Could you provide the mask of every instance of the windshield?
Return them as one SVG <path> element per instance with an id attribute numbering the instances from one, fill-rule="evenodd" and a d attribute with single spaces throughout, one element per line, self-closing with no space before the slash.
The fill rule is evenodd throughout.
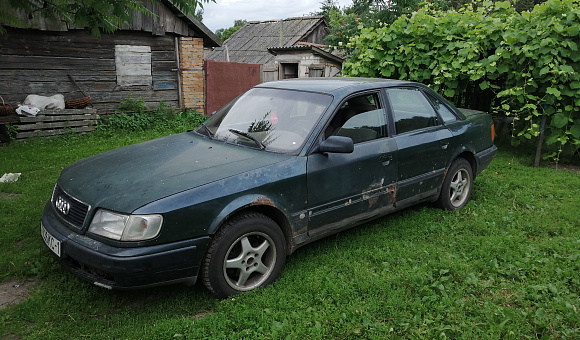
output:
<path id="1" fill-rule="evenodd" d="M 332 100 L 331 95 L 279 89 L 253 88 L 218 111 L 202 126 L 198 128 L 197 132 L 226 142 L 245 145 L 276 152 L 292 153 L 299 150 L 321 116 Z"/>

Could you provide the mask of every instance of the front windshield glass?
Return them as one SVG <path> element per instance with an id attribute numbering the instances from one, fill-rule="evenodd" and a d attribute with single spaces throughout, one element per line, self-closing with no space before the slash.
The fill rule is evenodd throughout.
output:
<path id="1" fill-rule="evenodd" d="M 331 102 L 333 97 L 325 94 L 278 89 L 258 88 L 253 88 L 217 112 L 205 123 L 205 127 L 199 127 L 196 132 L 230 143 L 240 144 L 270 151 L 289 153 L 297 152 L 303 144 L 322 114 Z"/>

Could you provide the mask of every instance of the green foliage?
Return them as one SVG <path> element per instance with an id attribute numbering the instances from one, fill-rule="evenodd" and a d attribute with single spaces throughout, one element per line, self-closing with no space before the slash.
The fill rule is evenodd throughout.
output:
<path id="1" fill-rule="evenodd" d="M 227 39 L 241 28 L 242 27 L 231 27 L 226 29 L 222 28 L 215 31 L 216 35 L 223 41 L 227 40 Z"/>
<path id="2" fill-rule="evenodd" d="M 335 6 L 331 7 L 323 5 L 322 9 L 327 11 L 327 15 L 329 22 L 329 33 L 325 40 L 327 44 L 338 50 L 350 51 L 348 44 L 350 38 L 354 37 L 362 27 L 378 27 L 382 25 L 387 25 L 392 23 L 401 16 L 409 16 L 420 8 L 425 0 L 405 0 L 395 1 L 373 0 L 354 0 L 351 6 L 340 9 Z M 445 9 L 461 3 L 461 1 L 453 2 L 445 0 L 430 0 L 429 4 L 438 8 Z"/>
<path id="3" fill-rule="evenodd" d="M 8 137 L 10 141 L 14 141 L 19 130 L 19 126 L 14 124 L 6 124 L 5 126 L 6 128 Z"/>
<path id="4" fill-rule="evenodd" d="M 419 81 L 427 84 L 461 106 L 480 105 L 476 108 L 516 117 L 516 136 L 525 139 L 537 138 L 540 134 L 540 120 L 542 115 L 549 117 L 546 144 L 556 146 L 557 152 L 547 156 L 557 159 L 565 146 L 571 146 L 574 151 L 580 148 L 580 75 L 580 54 L 578 50 L 580 43 L 580 4 L 579 0 L 550 0 L 527 12 L 517 12 L 509 2 L 481 2 L 475 9 L 470 6 L 459 10 L 437 11 L 430 8 L 422 8 L 410 17 L 401 17 L 391 24 L 370 28 L 360 27 L 358 34 L 348 42 L 353 54 L 344 66 L 343 73 L 352 76 L 384 77 Z"/>
<path id="5" fill-rule="evenodd" d="M 198 21 L 202 22 L 203 20 L 203 16 L 204 12 L 203 8 L 201 8 L 196 10 L 194 15 L 193 15 Z"/>
<path id="6" fill-rule="evenodd" d="M 6 32 L 1 23 L 19 26 L 26 26 L 26 23 L 19 20 L 15 13 L 20 12 L 30 15 L 38 13 L 42 17 L 57 21 L 64 21 L 76 27 L 87 27 L 95 36 L 100 36 L 101 32 L 113 32 L 117 30 L 123 25 L 129 23 L 136 11 L 153 15 L 143 2 L 134 0 L 86 0 L 82 1 L 68 0 L 49 0 L 45 1 L 29 0 L 2 0 L 0 4 L 0 34 Z M 203 3 L 216 0 L 173 0 L 172 3 L 186 14 L 196 15 L 195 11 L 198 7 L 203 7 Z M 152 0 L 152 2 L 161 2 L 158 0 Z"/>
<path id="7" fill-rule="evenodd" d="M 194 111 L 179 111 L 166 105 L 164 102 L 160 102 L 157 108 L 152 109 L 148 109 L 143 99 L 128 98 L 121 102 L 118 110 L 113 114 L 101 118 L 97 127 L 98 131 L 116 134 L 123 131 L 142 131 L 154 129 L 177 129 L 181 126 L 186 129 L 190 129 L 206 120 L 207 116 L 198 113 Z"/>
<path id="8" fill-rule="evenodd" d="M 121 102 L 119 105 L 119 110 L 118 108 L 117 112 L 142 112 L 148 109 L 144 101 L 143 97 L 140 97 L 137 99 L 130 97 Z"/>
<path id="9" fill-rule="evenodd" d="M 343 8 L 339 8 L 335 5 L 333 0 L 327 0 L 321 3 L 321 12 L 318 14 L 324 14 L 329 22 L 329 33 L 325 40 L 331 46 L 336 49 L 350 51 L 348 45 L 349 39 L 355 36 L 360 27 L 378 27 L 382 25 L 389 25 L 402 16 L 409 18 L 412 14 L 422 8 L 431 8 L 444 11 L 451 9 L 459 9 L 468 4 L 473 7 L 478 7 L 482 1 L 462 0 L 401 0 L 397 1 L 383 0 L 353 0 L 352 5 Z M 517 12 L 531 10 L 536 3 L 542 2 L 542 0 L 513 0 L 511 5 Z"/>
<path id="10" fill-rule="evenodd" d="M 215 34 L 222 40 L 224 41 L 226 40 L 232 35 L 239 30 L 248 23 L 246 20 L 235 20 L 234 22 L 234 26 L 226 29 L 223 28 L 216 30 Z"/>
<path id="11" fill-rule="evenodd" d="M 319 11 L 309 13 L 310 16 L 324 16 L 326 21 L 330 23 L 330 12 L 333 11 L 340 11 L 340 9 L 336 0 L 322 0 L 320 3 L 320 7 Z"/>

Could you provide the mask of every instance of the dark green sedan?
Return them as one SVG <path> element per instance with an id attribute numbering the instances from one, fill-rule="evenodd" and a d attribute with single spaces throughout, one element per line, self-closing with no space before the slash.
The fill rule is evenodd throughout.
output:
<path id="1" fill-rule="evenodd" d="M 491 116 L 481 112 L 457 109 L 423 85 L 405 81 L 347 78 L 279 80 L 256 86 L 221 109 L 196 130 L 149 141 L 100 154 L 71 164 L 63 170 L 42 218 L 41 233 L 48 248 L 77 276 L 104 288 L 133 288 L 180 282 L 192 284 L 199 278 L 215 296 L 222 297 L 268 285 L 280 275 L 286 256 L 307 243 L 421 202 L 432 202 L 443 209 L 458 210 L 468 203 L 475 177 L 489 165 L 497 150 L 493 143 L 494 134 Z"/>

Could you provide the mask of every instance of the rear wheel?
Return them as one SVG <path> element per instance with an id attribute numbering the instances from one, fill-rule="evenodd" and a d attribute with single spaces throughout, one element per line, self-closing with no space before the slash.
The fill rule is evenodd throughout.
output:
<path id="1" fill-rule="evenodd" d="M 261 214 L 255 213 L 245 213 L 231 220 L 216 233 L 205 257 L 202 270 L 203 281 L 207 288 L 217 297 L 224 298 L 238 293 L 264 287 L 273 282 L 279 275 L 285 263 L 286 251 L 286 244 L 283 232 L 273 220 Z"/>
<path id="2" fill-rule="evenodd" d="M 442 186 L 440 195 L 436 203 L 437 206 L 443 209 L 452 210 L 458 210 L 464 207 L 467 203 L 469 201 L 473 185 L 473 171 L 469 162 L 462 158 L 458 158 L 450 166 Z"/>

